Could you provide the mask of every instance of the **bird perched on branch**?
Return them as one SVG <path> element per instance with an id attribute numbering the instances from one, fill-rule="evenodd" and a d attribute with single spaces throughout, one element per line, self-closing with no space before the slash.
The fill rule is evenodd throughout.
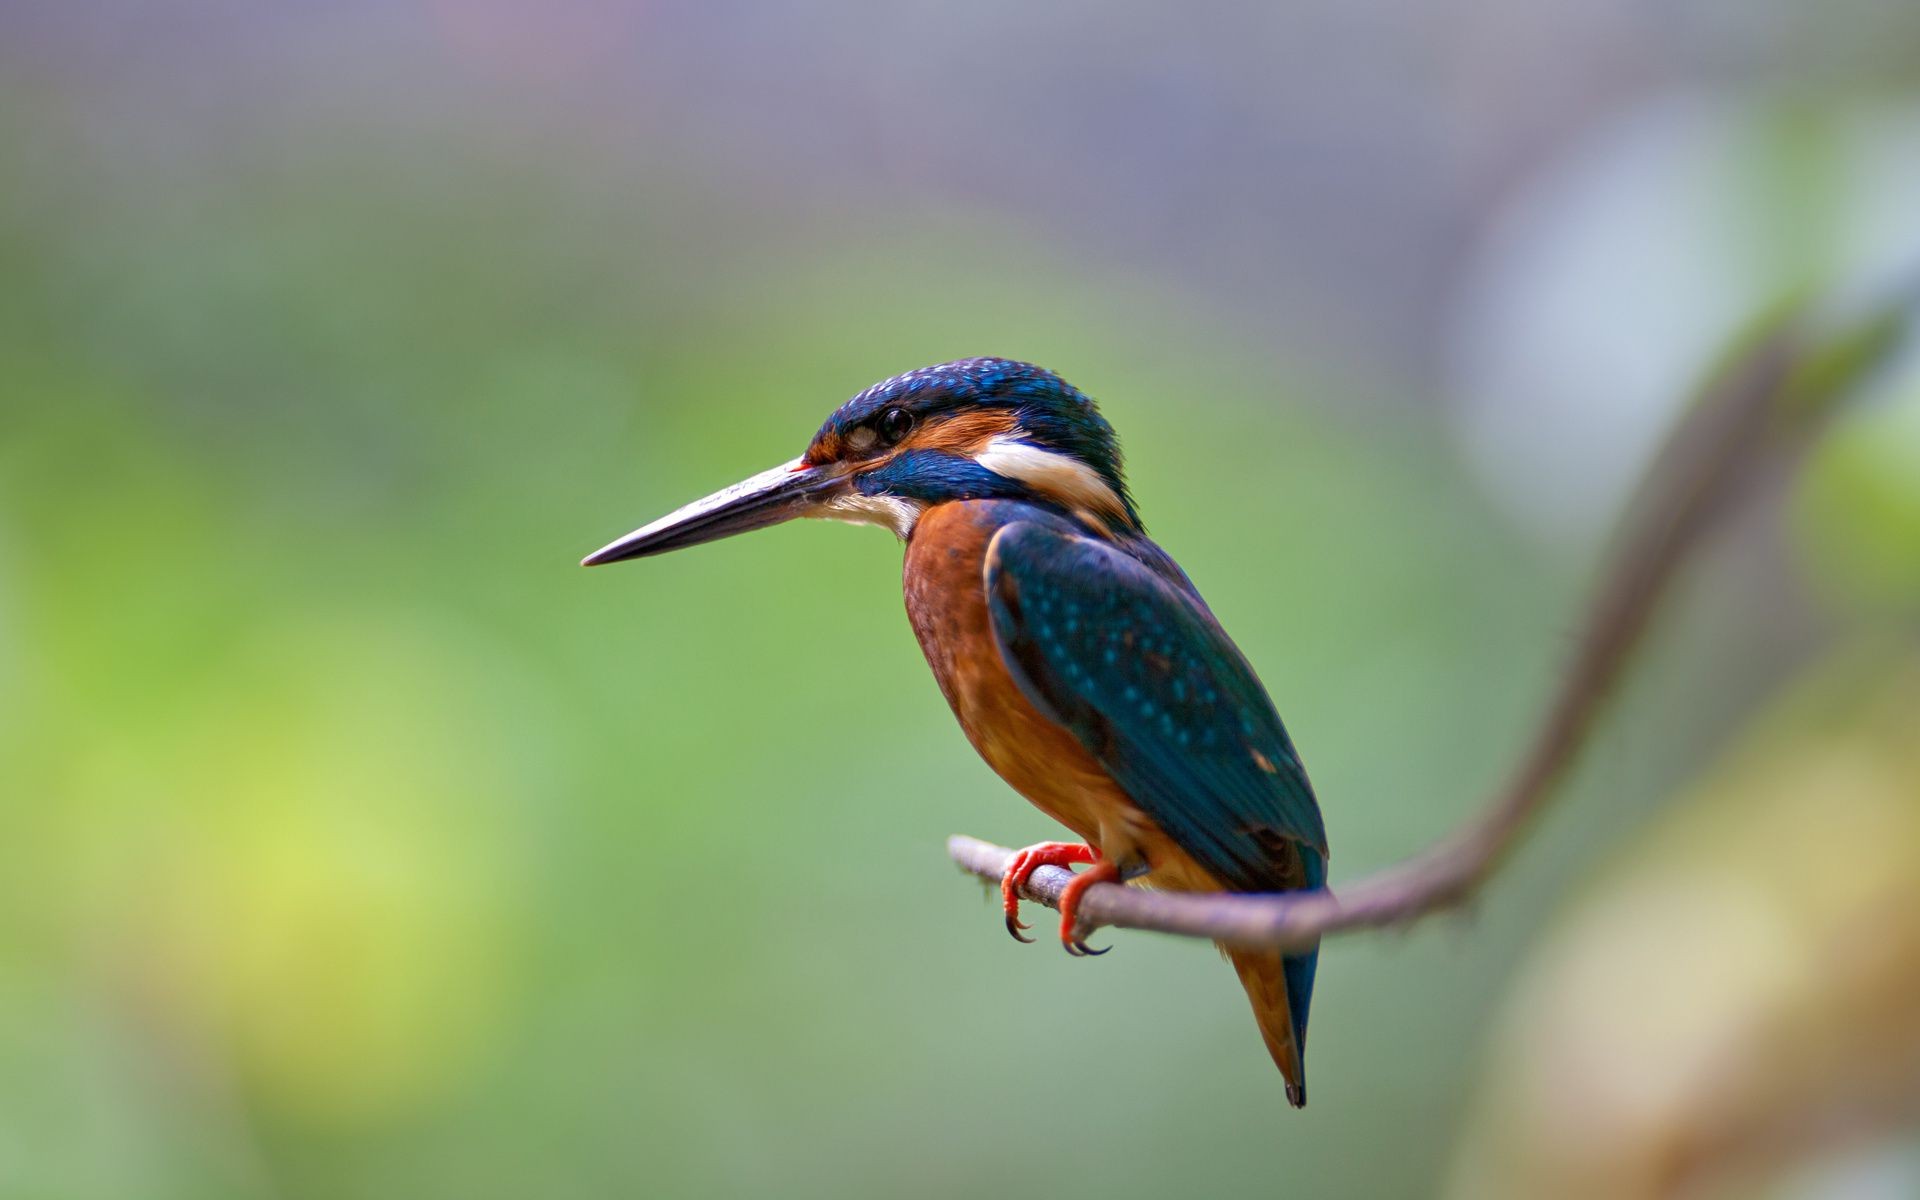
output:
<path id="1" fill-rule="evenodd" d="M 1060 938 L 1070 954 L 1092 955 L 1078 927 L 1079 900 L 1093 883 L 1137 879 L 1170 891 L 1272 892 L 1324 887 L 1327 841 L 1315 797 L 1292 742 L 1258 678 L 1175 561 L 1146 536 L 1125 480 L 1116 436 L 1091 399 L 1053 373 L 1023 362 L 979 357 L 915 370 L 867 388 L 832 413 L 800 457 L 680 509 L 586 557 L 586 566 L 648 556 L 807 516 L 889 527 L 905 542 L 904 589 L 908 616 L 934 675 L 974 748 L 1015 790 L 1084 840 L 1031 846 L 1018 854 L 1001 885 L 1008 931 L 1022 941 L 1018 896 L 1027 877 L 1041 865 L 1087 865 L 1062 896 Z M 1285 956 L 1273 951 L 1229 950 L 1292 1105 L 1305 1105 L 1304 1046 L 1318 949 Z"/>

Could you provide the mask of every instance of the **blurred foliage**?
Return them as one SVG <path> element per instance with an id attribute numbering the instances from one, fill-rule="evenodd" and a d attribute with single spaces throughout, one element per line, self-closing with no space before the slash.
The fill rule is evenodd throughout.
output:
<path id="1" fill-rule="evenodd" d="M 1748 1195 L 1764 1181 L 1798 1177 L 1808 1195 L 1848 1194 L 1860 1160 L 1906 1144 L 1920 1097 L 1920 709 L 1920 662 L 1909 647 L 1871 644 L 1841 652 L 1762 717 L 1729 756 L 1594 882 L 1561 921 L 1512 997 L 1478 1116 L 1453 1183 L 1461 1197 L 1630 1197 Z"/>
<path id="2" fill-rule="evenodd" d="M 1799 543 L 1815 578 L 1830 598 L 1847 608 L 1885 618 L 1920 610 L 1920 517 L 1920 382 L 1909 376 L 1899 381 L 1900 391 L 1848 411 L 1820 447 L 1798 496 L 1795 515 Z"/>

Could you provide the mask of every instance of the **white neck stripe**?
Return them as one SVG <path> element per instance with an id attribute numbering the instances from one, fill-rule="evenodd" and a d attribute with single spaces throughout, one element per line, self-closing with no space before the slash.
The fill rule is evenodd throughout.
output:
<path id="1" fill-rule="evenodd" d="M 990 440 L 984 448 L 973 456 L 975 461 L 990 471 L 1025 484 L 1049 496 L 1071 510 L 1085 511 L 1102 520 L 1128 521 L 1126 509 L 1115 490 L 1095 469 L 1077 459 L 1020 440 L 1015 436 L 1000 436 Z"/>

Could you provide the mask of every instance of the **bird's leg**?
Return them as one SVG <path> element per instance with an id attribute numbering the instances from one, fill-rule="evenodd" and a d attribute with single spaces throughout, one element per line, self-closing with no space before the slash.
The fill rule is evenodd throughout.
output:
<path id="1" fill-rule="evenodd" d="M 1099 862 L 1099 854 L 1092 846 L 1082 843 L 1045 842 L 1029 846 L 1016 852 L 1002 878 L 1002 895 L 1007 931 L 1019 942 L 1030 943 L 1033 939 L 1022 936 L 1022 931 L 1030 927 L 1019 920 L 1020 891 L 1036 869 L 1042 866 L 1066 866 Z"/>
<path id="2" fill-rule="evenodd" d="M 1096 884 L 1106 882 L 1119 883 L 1123 881 L 1123 873 L 1115 862 L 1105 858 L 1096 860 L 1088 870 L 1077 874 L 1062 892 L 1059 905 L 1061 916 L 1060 936 L 1064 947 L 1074 956 L 1096 956 L 1106 953 L 1111 947 L 1096 950 L 1088 947 L 1080 933 L 1078 911 L 1081 900 L 1087 889 Z"/>

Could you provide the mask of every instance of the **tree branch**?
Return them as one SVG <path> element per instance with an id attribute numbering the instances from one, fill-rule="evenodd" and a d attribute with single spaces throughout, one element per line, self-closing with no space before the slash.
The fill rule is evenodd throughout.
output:
<path id="1" fill-rule="evenodd" d="M 1257 947 L 1304 948 L 1323 934 L 1400 925 L 1464 904 L 1499 869 L 1571 769 L 1683 567 L 1755 473 L 1800 446 L 1868 372 L 1887 359 L 1905 332 L 1908 302 L 1904 298 L 1820 344 L 1808 343 L 1799 314 L 1791 311 L 1768 320 L 1714 373 L 1655 460 L 1627 514 L 1582 620 L 1576 653 L 1559 690 L 1502 788 L 1473 820 L 1416 856 L 1332 891 L 1255 895 L 1167 893 L 1104 883 L 1088 889 L 1081 905 L 1083 925 L 1143 929 Z M 949 854 L 963 869 L 995 882 L 1003 876 L 1013 851 L 958 835 L 948 841 Z M 1049 866 L 1036 871 L 1023 892 L 1027 898 L 1056 908 L 1070 871 Z"/>

